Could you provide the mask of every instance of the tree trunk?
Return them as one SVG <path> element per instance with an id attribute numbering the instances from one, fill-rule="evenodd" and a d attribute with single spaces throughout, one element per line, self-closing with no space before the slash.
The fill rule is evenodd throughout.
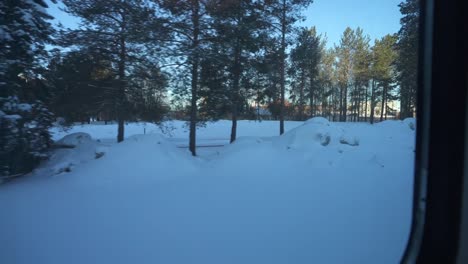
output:
<path id="1" fill-rule="evenodd" d="M 375 99 L 375 81 L 373 80 L 371 84 L 371 94 L 370 111 L 370 123 L 373 124 L 374 122 L 374 117 Z"/>
<path id="2" fill-rule="evenodd" d="M 360 122 L 361 110 L 362 104 L 361 100 L 362 102 L 361 91 L 361 85 L 359 84 L 356 86 L 358 87 L 357 94 L 358 92 L 357 97 L 357 122 Z"/>
<path id="3" fill-rule="evenodd" d="M 342 87 L 340 87 L 340 91 L 339 104 L 339 121 L 342 121 L 343 119 L 343 92 L 344 88 Z"/>
<path id="4" fill-rule="evenodd" d="M 315 109 L 314 94 L 314 90 L 312 82 L 312 78 L 310 78 L 310 85 L 309 83 L 310 87 L 309 95 L 310 103 L 310 109 L 311 113 L 310 117 L 314 117 L 315 115 Z"/>
<path id="5" fill-rule="evenodd" d="M 364 113 L 364 122 L 367 122 L 367 119 L 368 115 L 367 117 L 368 103 L 368 83 L 365 87 L 365 104 L 364 108 L 365 106 Z"/>
<path id="6" fill-rule="evenodd" d="M 341 121 L 346 122 L 347 120 L 347 95 L 348 85 L 346 85 L 344 89 L 343 102 L 343 118 L 342 116 L 343 120 Z"/>
<path id="7" fill-rule="evenodd" d="M 119 86 L 118 96 L 117 101 L 117 105 L 118 109 L 117 111 L 118 127 L 117 142 L 122 142 L 124 139 L 124 126 L 125 118 L 124 120 L 125 106 L 125 91 L 126 85 L 125 80 L 126 76 L 125 75 L 126 53 L 126 41 L 125 36 L 122 35 L 120 38 L 120 43 L 119 62 L 118 66 Z M 122 32 L 125 31 L 125 16 L 122 15 Z"/>
<path id="8" fill-rule="evenodd" d="M 191 107 L 190 120 L 189 143 L 189 148 L 193 156 L 196 156 L 196 134 L 197 112 L 197 97 L 198 75 L 199 57 L 197 47 L 198 49 L 199 41 L 198 39 L 199 35 L 199 4 L 198 0 L 195 0 L 194 3 L 192 17 L 193 28 L 192 53 L 191 88 Z"/>
<path id="9" fill-rule="evenodd" d="M 354 122 L 356 121 L 355 116 L 356 118 L 356 92 L 355 90 L 352 92 L 351 101 L 352 99 L 351 104 L 352 111 L 351 114 L 352 112 L 352 117 L 350 121 Z"/>
<path id="10" fill-rule="evenodd" d="M 286 0 L 283 0 L 281 24 L 282 28 L 281 29 L 281 40 L 280 63 L 280 91 L 281 95 L 280 100 L 280 134 L 281 136 L 284 132 L 284 125 L 285 105 L 285 57 L 286 43 L 286 39 L 285 41 L 287 27 L 286 26 L 287 21 L 286 20 Z"/>
<path id="11" fill-rule="evenodd" d="M 118 142 L 122 142 L 124 139 L 124 121 L 125 123 L 124 117 L 123 119 L 121 115 L 119 115 L 118 120 L 118 135 L 117 140 Z"/>
<path id="12" fill-rule="evenodd" d="M 232 143 L 236 140 L 237 122 L 238 108 L 239 88 L 241 72 L 241 60 L 240 62 L 241 56 L 240 41 L 241 40 L 237 39 L 234 53 L 233 82 L 233 89 L 231 95 L 231 102 L 232 122 L 231 135 L 230 139 L 230 143 Z"/>
<path id="13" fill-rule="evenodd" d="M 333 121 L 339 120 L 337 119 L 342 117 L 340 115 L 340 110 L 341 108 L 339 104 L 340 104 L 340 98 L 336 98 L 338 94 L 334 93 L 333 97 Z M 337 117 L 337 113 L 338 111 L 338 115 Z"/>
<path id="14" fill-rule="evenodd" d="M 304 120 L 304 99 L 305 81 L 304 70 L 302 70 L 301 73 L 301 82 L 299 98 L 299 120 Z"/>
<path id="15" fill-rule="evenodd" d="M 380 122 L 384 121 L 383 120 L 384 113 L 385 109 L 386 97 L 387 90 L 387 86 L 386 83 L 383 87 L 382 98 L 381 105 Z"/>
<path id="16" fill-rule="evenodd" d="M 256 106 L 256 111 L 257 117 L 257 121 L 260 121 L 260 103 L 258 98 L 259 98 L 257 95 Z"/>
<path id="17" fill-rule="evenodd" d="M 385 107 L 384 121 L 385 120 L 387 120 L 388 109 L 387 108 L 388 102 L 386 102 Z"/>
<path id="18" fill-rule="evenodd" d="M 400 102 L 401 102 L 400 111 L 400 119 L 405 119 L 403 118 L 409 117 L 410 113 L 409 101 L 407 88 L 403 87 L 401 87 Z"/>
<path id="19" fill-rule="evenodd" d="M 232 143 L 236 140 L 237 122 L 237 104 L 233 104 L 231 107 L 232 111 L 232 123 L 231 132 L 230 143 Z"/>

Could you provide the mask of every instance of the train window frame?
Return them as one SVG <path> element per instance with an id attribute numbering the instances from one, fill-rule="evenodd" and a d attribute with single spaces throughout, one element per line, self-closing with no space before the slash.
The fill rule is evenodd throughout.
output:
<path id="1" fill-rule="evenodd" d="M 467 25 L 463 18 L 466 13 L 466 2 L 453 0 L 436 1 L 432 0 L 420 1 L 420 35 L 418 69 L 418 101 L 414 190 L 412 228 L 406 249 L 400 263 L 468 263 L 468 193 L 462 185 L 468 186 L 468 172 L 466 167 L 467 137 L 467 117 L 468 60 L 466 48 L 467 44 L 464 36 L 468 35 Z M 447 109 L 451 109 L 449 118 Z"/>

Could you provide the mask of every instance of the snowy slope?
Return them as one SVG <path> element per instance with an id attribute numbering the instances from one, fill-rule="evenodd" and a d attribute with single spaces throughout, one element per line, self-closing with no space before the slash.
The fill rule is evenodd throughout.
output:
<path id="1" fill-rule="evenodd" d="M 325 120 L 315 119 L 304 123 L 287 123 L 290 131 L 280 137 L 270 137 L 276 133 L 277 122 L 241 122 L 239 141 L 223 148 L 211 159 L 192 158 L 186 149 L 177 148 L 175 143 L 157 133 L 130 136 L 124 143 L 111 146 L 102 158 L 90 160 L 75 167 L 70 172 L 52 176 L 34 175 L 0 186 L 0 210 L 2 214 L 0 229 L 0 263 L 353 263 L 398 263 L 405 246 L 410 229 L 414 139 L 413 122 L 388 121 L 377 124 L 330 123 Z M 226 125 L 221 122 L 208 127 L 200 136 L 223 138 Z M 95 126 L 86 132 L 97 138 L 104 138 L 110 135 Z"/>

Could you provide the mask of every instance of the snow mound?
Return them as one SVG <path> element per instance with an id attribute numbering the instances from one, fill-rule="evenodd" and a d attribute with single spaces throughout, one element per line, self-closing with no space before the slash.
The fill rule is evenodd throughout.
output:
<path id="1" fill-rule="evenodd" d="M 408 125 L 408 126 L 411 130 L 415 130 L 416 128 L 416 119 L 414 118 L 407 118 L 402 121 L 402 122 L 407 125 Z"/>
<path id="2" fill-rule="evenodd" d="M 79 145 L 88 143 L 93 140 L 92 139 L 90 135 L 86 133 L 80 132 L 76 132 L 78 133 L 73 133 L 64 137 L 56 142 L 57 145 L 64 145 L 68 146 L 75 147 Z"/>
<path id="3" fill-rule="evenodd" d="M 306 124 L 318 124 L 329 125 L 330 123 L 327 118 L 321 117 L 314 117 L 309 119 L 304 122 Z"/>
<path id="4" fill-rule="evenodd" d="M 257 145 L 262 143 L 263 141 L 261 138 L 257 137 L 239 137 L 231 144 L 225 146 L 223 152 L 222 150 L 222 154 L 235 152 L 239 151 L 243 151 L 246 149 L 254 147 L 254 149 Z"/>
<path id="5" fill-rule="evenodd" d="M 339 142 L 342 144 L 353 146 L 358 146 L 359 144 L 359 138 L 355 136 L 347 134 L 345 134 L 341 136 Z"/>
<path id="6" fill-rule="evenodd" d="M 123 161 L 127 160 L 133 157 L 129 157 L 128 153 L 132 153 L 132 156 L 138 159 L 150 157 L 153 157 L 154 159 L 170 161 L 186 157 L 188 152 L 177 148 L 175 144 L 167 140 L 167 138 L 160 134 L 148 134 L 144 135 L 135 135 L 131 136 L 124 141 L 113 147 L 112 151 L 108 154 L 113 157 L 116 156 Z"/>
<path id="7" fill-rule="evenodd" d="M 173 143 L 168 141 L 167 138 L 160 134 L 149 134 L 145 135 L 137 135 L 131 136 L 124 141 L 114 146 L 110 152 L 106 154 L 106 159 L 111 160 L 114 164 L 122 162 L 124 164 L 132 164 L 132 166 L 136 166 L 136 164 L 142 164 L 149 163 L 155 165 L 157 168 L 157 164 L 164 162 L 172 163 L 176 161 L 186 162 L 190 156 L 188 151 L 180 149 Z"/>
<path id="8" fill-rule="evenodd" d="M 148 134 L 144 135 L 137 135 L 131 136 L 124 141 L 114 145 L 106 153 L 103 157 L 87 166 L 83 166 L 80 170 L 74 173 L 78 175 L 95 175 L 89 180 L 98 181 L 106 180 L 121 182 L 130 182 L 133 184 L 143 184 L 154 181 L 155 179 L 169 177 L 173 176 L 173 170 L 184 172 L 180 174 L 188 175 L 193 173 L 195 162 L 187 149 L 179 149 L 174 143 L 170 142 L 163 136 L 159 134 Z"/>
<path id="9" fill-rule="evenodd" d="M 297 149 L 312 150 L 319 147 L 323 147 L 340 144 L 345 144 L 353 146 L 359 145 L 359 139 L 346 131 L 338 125 L 329 122 L 324 118 L 313 118 L 304 123 L 305 124 L 286 133 L 277 140 L 276 144 L 282 148 L 291 149 Z"/>
<path id="10" fill-rule="evenodd" d="M 40 172 L 46 175 L 54 175 L 72 171 L 76 166 L 87 163 L 95 159 L 103 157 L 108 150 L 108 147 L 92 139 L 90 135 L 86 133 L 74 133 L 64 137 L 56 142 L 57 149 L 53 150 L 48 160 L 37 169 L 36 172 Z"/>
<path id="11" fill-rule="evenodd" d="M 310 124 L 306 124 L 300 127 L 286 133 L 281 136 L 276 142 L 280 147 L 288 149 L 293 149 L 306 147 L 310 147 L 311 144 L 326 146 L 330 143 L 331 138 L 329 129 L 317 124 L 312 123 Z"/>

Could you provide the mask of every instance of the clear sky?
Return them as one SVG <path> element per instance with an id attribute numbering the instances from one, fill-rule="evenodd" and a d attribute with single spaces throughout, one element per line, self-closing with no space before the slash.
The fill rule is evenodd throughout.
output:
<path id="1" fill-rule="evenodd" d="M 334 43 L 338 43 L 341 35 L 348 25 L 352 28 L 361 27 L 364 31 L 364 33 L 369 35 L 372 41 L 385 35 L 398 32 L 400 26 L 399 22 L 401 16 L 398 5 L 402 0 L 314 0 L 314 3 L 307 8 L 303 13 L 307 19 L 299 25 L 308 27 L 316 26 L 319 33 L 327 35 L 328 39 L 327 47 L 332 47 Z M 74 27 L 78 21 L 77 19 L 69 16 L 65 13 L 60 11 L 56 5 L 50 3 L 50 1 L 46 0 L 50 7 L 49 11 L 54 17 L 66 27 Z"/>
<path id="2" fill-rule="evenodd" d="M 328 38 L 328 47 L 332 47 L 334 43 L 338 44 L 341 34 L 348 25 L 352 28 L 361 27 L 364 31 L 364 33 L 369 35 L 372 41 L 387 34 L 397 33 L 400 27 L 400 15 L 398 4 L 404 0 L 314 0 L 314 3 L 307 8 L 304 13 L 306 17 L 306 21 L 299 24 L 306 27 L 316 26 L 318 33 L 326 34 Z"/>

